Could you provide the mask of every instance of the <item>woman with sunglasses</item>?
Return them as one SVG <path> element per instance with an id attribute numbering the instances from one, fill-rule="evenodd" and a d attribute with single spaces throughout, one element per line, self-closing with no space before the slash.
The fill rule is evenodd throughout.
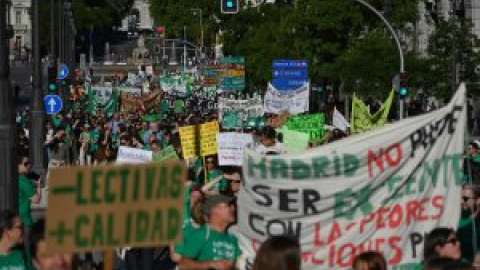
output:
<path id="1" fill-rule="evenodd" d="M 456 260 L 460 260 L 461 258 L 460 242 L 457 237 L 456 233 L 453 229 L 440 227 L 434 229 L 426 236 L 424 244 L 424 263 L 434 258 L 439 257 L 448 258 Z"/>
<path id="2" fill-rule="evenodd" d="M 0 211 L 0 269 L 19 269 L 17 270 L 29 269 L 24 251 L 18 248 L 18 245 L 22 244 L 23 240 L 23 235 L 22 224 L 19 217 L 16 213 L 9 211 Z"/>
<path id="3" fill-rule="evenodd" d="M 41 178 L 34 180 L 29 178 L 31 171 L 31 165 L 27 156 L 19 155 L 17 165 L 18 165 L 19 185 L 19 213 L 20 219 L 26 228 L 30 228 L 33 224 L 33 219 L 31 213 L 31 202 L 36 204 L 40 203 L 42 197 L 41 182 Z"/>

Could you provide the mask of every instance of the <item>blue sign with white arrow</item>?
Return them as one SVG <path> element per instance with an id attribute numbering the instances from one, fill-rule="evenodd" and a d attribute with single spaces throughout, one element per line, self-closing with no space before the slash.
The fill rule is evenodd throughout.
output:
<path id="1" fill-rule="evenodd" d="M 66 79 L 69 73 L 69 69 L 67 65 L 63 64 L 60 64 L 58 67 L 58 73 L 57 77 L 59 80 L 63 80 Z"/>
<path id="2" fill-rule="evenodd" d="M 307 69 L 281 69 L 274 69 L 272 72 L 273 78 L 282 78 L 301 79 L 307 79 L 308 77 L 308 73 Z"/>
<path id="3" fill-rule="evenodd" d="M 278 90 L 295 90 L 303 86 L 308 83 L 308 80 L 306 79 L 296 79 L 298 80 L 290 79 L 274 79 L 273 78 L 272 83 Z"/>
<path id="4" fill-rule="evenodd" d="M 48 95 L 44 97 L 44 105 L 46 114 L 56 114 L 60 112 L 63 106 L 61 98 L 57 95 Z"/>

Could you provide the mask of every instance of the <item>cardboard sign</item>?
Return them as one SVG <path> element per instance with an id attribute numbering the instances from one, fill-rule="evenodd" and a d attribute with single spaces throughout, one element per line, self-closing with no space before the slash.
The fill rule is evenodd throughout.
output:
<path id="1" fill-rule="evenodd" d="M 219 165 L 224 166 L 224 165 L 243 166 L 243 158 L 244 150 L 247 146 L 251 146 L 254 142 L 252 134 L 229 132 L 231 133 L 220 133 L 217 135 L 218 149 L 218 157 Z"/>
<path id="2" fill-rule="evenodd" d="M 216 139 L 219 132 L 219 126 L 217 121 L 213 121 L 200 125 L 200 155 L 203 156 L 213 155 L 217 153 L 217 141 Z"/>
<path id="3" fill-rule="evenodd" d="M 195 126 L 187 126 L 183 127 L 180 127 L 179 131 L 181 140 L 182 152 L 184 159 L 192 158 L 197 156 L 196 135 Z"/>
<path id="4" fill-rule="evenodd" d="M 49 252 L 57 252 L 68 253 L 103 250 L 108 248 L 123 247 L 152 247 L 166 245 L 176 242 L 180 238 L 182 229 L 184 183 L 186 179 L 187 169 L 181 161 L 168 161 L 160 164 L 156 163 L 128 165 L 114 165 L 90 167 L 74 167 L 53 169 L 50 173 L 50 191 L 47 212 L 47 226 L 46 239 Z"/>
<path id="5" fill-rule="evenodd" d="M 185 159 L 199 156 L 204 156 L 213 155 L 217 153 L 217 144 L 216 137 L 219 132 L 219 126 L 217 121 L 214 121 L 199 125 L 199 135 L 196 134 L 196 126 L 188 126 L 180 128 L 180 135 L 183 155 Z M 199 154 L 197 149 L 201 152 Z"/>
<path id="6" fill-rule="evenodd" d="M 283 135 L 283 144 L 288 153 L 291 154 L 300 153 L 308 149 L 309 141 L 309 135 L 305 133 L 297 131 L 292 131 L 285 127 L 283 127 L 280 131 Z"/>
<path id="7" fill-rule="evenodd" d="M 135 148 L 120 146 L 118 150 L 118 152 L 116 162 L 119 163 L 144 163 L 151 162 L 153 158 L 153 153 L 152 151 Z"/>

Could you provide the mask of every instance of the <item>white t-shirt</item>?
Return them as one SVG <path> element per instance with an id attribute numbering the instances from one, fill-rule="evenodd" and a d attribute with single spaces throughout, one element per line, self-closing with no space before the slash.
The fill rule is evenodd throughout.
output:
<path id="1" fill-rule="evenodd" d="M 268 146 L 268 147 L 262 144 L 258 145 L 255 150 L 258 153 L 262 155 L 279 155 L 286 154 L 286 150 L 284 148 L 282 143 L 277 142 L 272 146 Z"/>

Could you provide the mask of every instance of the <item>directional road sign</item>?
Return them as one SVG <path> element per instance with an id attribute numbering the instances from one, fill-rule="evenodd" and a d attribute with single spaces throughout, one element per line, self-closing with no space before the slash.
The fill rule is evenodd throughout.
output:
<path id="1" fill-rule="evenodd" d="M 308 67 L 308 65 L 307 60 L 274 60 L 272 64 L 273 69 L 307 69 Z"/>
<path id="2" fill-rule="evenodd" d="M 58 74 L 57 78 L 60 80 L 62 80 L 66 79 L 69 73 L 69 69 L 67 65 L 64 64 L 60 64 L 58 67 Z"/>
<path id="3" fill-rule="evenodd" d="M 56 114 L 60 112 L 63 106 L 61 98 L 57 95 L 48 95 L 44 97 L 44 105 L 46 114 Z"/>
<path id="4" fill-rule="evenodd" d="M 272 72 L 273 78 L 282 78 L 301 79 L 307 79 L 308 77 L 308 73 L 307 69 L 274 69 Z"/>
<path id="5" fill-rule="evenodd" d="M 277 89 L 282 90 L 289 90 L 296 89 L 306 84 L 309 81 L 306 79 L 274 79 L 273 78 L 272 83 Z"/>

